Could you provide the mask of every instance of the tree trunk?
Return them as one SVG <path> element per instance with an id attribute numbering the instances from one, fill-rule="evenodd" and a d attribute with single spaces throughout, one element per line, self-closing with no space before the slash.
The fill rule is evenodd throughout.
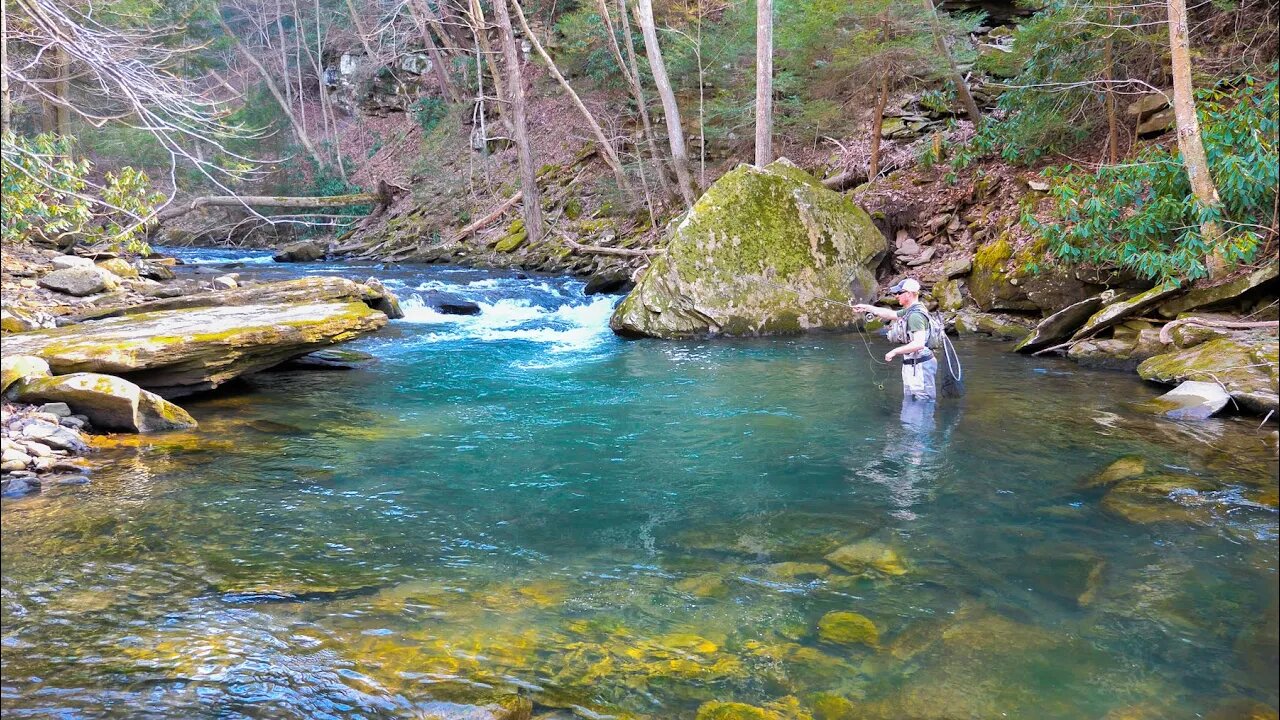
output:
<path id="1" fill-rule="evenodd" d="M 474 32 L 491 75 L 494 85 L 495 94 L 502 102 L 506 102 L 507 95 L 502 75 L 495 61 L 495 55 L 488 38 L 488 24 L 478 0 L 470 0 L 471 13 L 470 14 Z M 509 107 L 504 107 L 499 103 L 499 117 L 505 129 L 509 134 L 514 135 L 513 123 L 509 115 Z"/>
<path id="2" fill-rule="evenodd" d="M 549 71 L 567 94 L 594 134 L 604 160 L 614 173 L 620 189 L 629 197 L 635 198 L 635 192 L 627 178 L 621 162 L 612 144 L 595 118 L 561 73 L 530 28 L 518 0 L 510 0 L 522 30 L 534 49 L 547 65 Z"/>
<path id="3" fill-rule="evenodd" d="M 628 77 L 642 122 L 642 127 L 663 195 L 663 201 L 676 197 L 676 193 L 668 178 L 669 170 L 659 149 L 648 108 L 647 101 L 639 75 L 638 63 L 633 42 L 633 37 L 625 0 L 619 0 L 620 21 L 626 42 L 625 46 L 627 61 L 624 72 Z M 606 0 L 600 0 L 600 4 L 607 14 Z"/>
<path id="4" fill-rule="evenodd" d="M 425 15 L 420 8 L 426 3 L 421 0 L 412 0 L 408 6 L 409 12 L 418 27 L 432 63 L 437 80 L 449 101 L 455 103 L 459 101 L 459 95 L 451 82 L 445 69 L 443 57 L 424 19 Z"/>
<path id="5" fill-rule="evenodd" d="M 956 88 L 957 95 L 974 125 L 979 128 L 982 124 L 983 119 L 979 109 L 969 90 L 967 83 L 958 68 L 946 45 L 942 30 L 941 23 L 932 0 L 921 0 L 929 17 L 931 24 L 935 47 L 940 56 L 944 58 L 947 64 L 952 81 Z"/>
<path id="6" fill-rule="evenodd" d="M 299 141 L 307 152 L 319 167 L 325 167 L 326 163 L 316 149 L 277 85 L 261 61 L 245 46 L 241 40 L 224 21 L 220 13 L 215 13 L 218 23 L 243 57 L 257 69 L 269 91 L 274 97 L 289 121 Z"/>
<path id="7" fill-rule="evenodd" d="M 521 186 L 523 194 L 522 211 L 529 242 L 540 241 L 544 234 L 541 203 L 537 182 L 537 168 L 527 130 L 524 90 L 518 51 L 515 44 L 514 33 L 505 0 L 497 0 L 493 3 L 507 74 L 508 97 L 521 177 Z"/>
<path id="8" fill-rule="evenodd" d="M 0 0 L 0 134 L 6 133 L 10 129 L 11 115 L 11 94 L 7 72 L 8 68 L 8 57 L 7 38 L 8 32 L 7 21 L 8 17 L 7 10 L 7 3 Z"/>
<path id="9" fill-rule="evenodd" d="M 281 71 L 286 101 L 293 107 L 293 90 L 290 78 L 289 67 L 283 25 L 283 5 L 281 0 L 277 0 L 276 7 L 276 19 L 275 23 L 277 34 L 277 40 L 279 44 L 279 53 L 281 65 Z"/>
<path id="10" fill-rule="evenodd" d="M 888 73 L 884 72 L 881 76 L 881 84 L 873 117 L 871 131 L 871 142 L 868 178 L 873 179 L 877 177 L 880 169 L 879 165 L 882 136 L 883 113 L 887 103 L 888 93 Z"/>
<path id="11" fill-rule="evenodd" d="M 756 106 L 755 129 L 755 166 L 763 168 L 773 160 L 772 146 L 773 54 L 773 0 L 756 0 L 757 19 L 756 38 Z"/>
<path id="12" fill-rule="evenodd" d="M 1109 163 L 1113 165 L 1118 162 L 1118 146 L 1119 138 L 1115 94 L 1113 84 L 1114 78 L 1113 31 L 1109 30 L 1104 42 L 1103 55 L 1103 69 L 1105 85 L 1105 106 L 1108 122 L 1108 150 Z M 1108 0 L 1107 11 L 1108 25 L 1114 25 L 1114 10 Z"/>
<path id="13" fill-rule="evenodd" d="M 1217 189 L 1210 173 L 1200 131 L 1194 99 L 1194 88 L 1192 82 L 1186 8 L 1185 0 L 1167 0 L 1171 52 L 1173 87 L 1173 100 L 1179 148 L 1193 193 L 1202 208 L 1217 208 L 1221 204 Z M 1201 229 L 1205 242 L 1211 250 L 1206 264 L 1211 277 L 1221 276 L 1227 269 L 1219 244 L 1223 235 L 1221 226 L 1215 222 L 1202 222 Z"/>
<path id="14" fill-rule="evenodd" d="M 356 8 L 353 0 L 346 0 L 346 3 L 354 29 L 363 47 L 370 62 L 376 62 L 374 50 L 370 44 L 359 13 Z"/>
<path id="15" fill-rule="evenodd" d="M 679 190 L 687 206 L 692 208 L 695 198 L 679 110 L 666 70 L 656 33 L 651 0 L 637 0 L 636 17 L 641 27 L 651 71 L 663 106 L 673 165 L 676 173 Z"/>
<path id="16" fill-rule="evenodd" d="M 71 112 L 69 104 L 69 93 L 70 61 L 65 50 L 60 46 L 55 46 L 53 54 L 53 61 L 56 80 L 54 87 L 54 94 L 57 99 L 52 108 L 53 116 L 53 132 L 60 137 L 69 137 Z"/>

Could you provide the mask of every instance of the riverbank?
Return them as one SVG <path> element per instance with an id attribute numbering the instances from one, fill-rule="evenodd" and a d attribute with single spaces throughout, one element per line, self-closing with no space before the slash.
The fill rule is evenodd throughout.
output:
<path id="1" fill-rule="evenodd" d="M 371 277 L 362 284 L 339 278 L 315 277 L 272 283 L 205 268 L 182 269 L 173 257 L 128 258 L 109 252 L 63 252 L 26 246 L 5 248 L 3 388 L 6 404 L 4 415 L 4 495 L 22 495 L 49 483 L 87 483 L 87 462 L 69 459 L 89 452 L 92 442 L 88 433 L 131 432 L 144 433 L 197 427 L 197 421 L 171 399 L 208 391 L 242 375 L 272 367 L 383 327 L 389 317 L 402 317 L 396 298 Z"/>

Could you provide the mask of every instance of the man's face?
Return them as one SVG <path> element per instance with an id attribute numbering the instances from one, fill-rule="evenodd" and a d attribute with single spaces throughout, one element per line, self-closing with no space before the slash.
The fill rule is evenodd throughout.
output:
<path id="1" fill-rule="evenodd" d="M 897 302 L 903 306 L 907 306 L 910 302 L 916 298 L 916 293 L 904 290 L 896 294 Z"/>

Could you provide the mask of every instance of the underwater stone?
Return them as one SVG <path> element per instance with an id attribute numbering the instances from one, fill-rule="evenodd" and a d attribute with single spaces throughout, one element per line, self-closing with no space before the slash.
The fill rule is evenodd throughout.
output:
<path id="1" fill-rule="evenodd" d="M 854 612 L 840 611 L 834 611 L 826 614 L 820 621 L 818 627 L 819 638 L 824 641 L 846 645 L 863 644 L 873 647 L 879 647 L 879 631 L 871 620 L 860 614 Z"/>
<path id="2" fill-rule="evenodd" d="M 872 570 L 888 575 L 896 576 L 905 574 L 907 570 L 901 558 L 894 549 L 879 541 L 868 539 L 840 547 L 823 557 L 826 561 L 839 568 L 855 575 Z"/>
<path id="3" fill-rule="evenodd" d="M 1125 456 L 1113 462 L 1101 472 L 1082 481 L 1078 486 L 1083 489 L 1111 486 L 1123 480 L 1140 476 L 1146 472 L 1146 463 L 1145 458 L 1138 456 Z"/>

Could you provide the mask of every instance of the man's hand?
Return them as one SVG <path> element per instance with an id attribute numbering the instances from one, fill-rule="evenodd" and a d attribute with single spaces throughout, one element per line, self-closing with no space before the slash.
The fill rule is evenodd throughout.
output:
<path id="1" fill-rule="evenodd" d="M 852 309 L 857 312 L 861 312 L 865 313 L 874 311 L 874 307 L 867 304 L 860 303 L 852 306 Z"/>
<path id="2" fill-rule="evenodd" d="M 897 350 L 892 350 L 887 353 L 884 357 L 885 362 L 891 362 L 895 356 Z"/>

